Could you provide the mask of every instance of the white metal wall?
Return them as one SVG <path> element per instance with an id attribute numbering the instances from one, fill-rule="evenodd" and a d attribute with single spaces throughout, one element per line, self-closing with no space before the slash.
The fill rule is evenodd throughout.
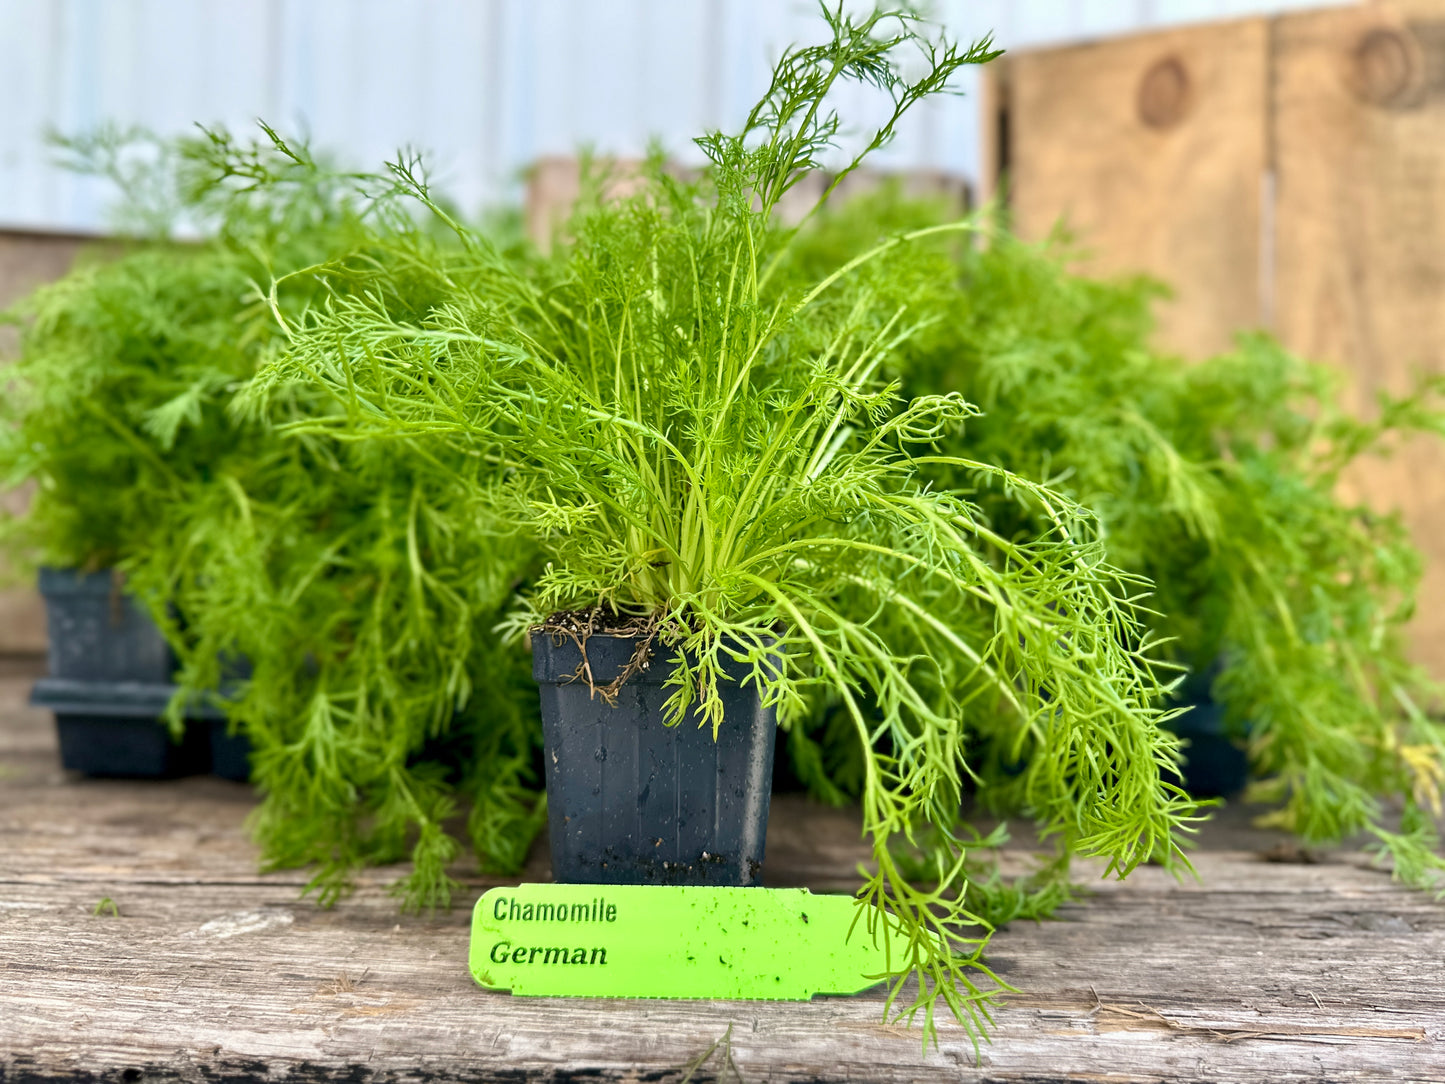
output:
<path id="1" fill-rule="evenodd" d="M 248 132 L 258 116 L 291 133 L 302 132 L 352 166 L 374 168 L 404 143 L 426 150 L 439 184 L 469 209 L 515 197 L 518 172 L 539 155 L 568 153 L 584 142 L 613 153 L 636 154 L 652 135 L 686 158 L 692 136 L 705 127 L 736 123 L 764 86 L 770 64 L 785 45 L 817 36 L 816 6 L 809 0 L 0 0 L 0 227 L 79 231 L 103 229 L 109 195 L 99 183 L 57 170 L 42 135 L 48 128 L 74 134 L 108 121 L 176 133 L 196 121 Z M 970 39 L 992 30 L 999 45 L 1016 47 L 1113 34 L 1146 27 L 1310 6 L 1321 0 L 937 0 L 932 10 L 952 36 Z M 977 104 L 969 97 L 930 102 L 887 153 L 891 168 L 938 168 L 972 177 L 977 167 Z M 843 103 L 844 118 L 866 116 L 860 104 Z"/>

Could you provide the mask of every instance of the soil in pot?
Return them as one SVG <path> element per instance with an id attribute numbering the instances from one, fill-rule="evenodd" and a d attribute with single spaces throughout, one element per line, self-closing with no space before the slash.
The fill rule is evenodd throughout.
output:
<path id="1" fill-rule="evenodd" d="M 533 632 L 533 673 L 540 687 L 553 878 L 561 883 L 759 885 L 761 880 L 777 725 L 774 710 L 762 708 L 758 687 L 739 683 L 750 668 L 733 664 L 722 694 L 726 715 L 715 740 L 711 729 L 691 717 L 672 727 L 664 724 L 664 705 L 673 690 L 663 685 L 672 671 L 668 648 L 654 647 L 650 662 L 604 696 L 602 690 L 627 670 L 639 642 L 636 637 L 594 633 L 585 639 L 590 684 L 584 675 L 582 646 L 572 637 Z"/>

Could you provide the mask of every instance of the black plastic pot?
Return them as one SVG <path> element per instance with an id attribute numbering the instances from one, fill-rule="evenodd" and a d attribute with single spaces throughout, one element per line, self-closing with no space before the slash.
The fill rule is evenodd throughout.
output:
<path id="1" fill-rule="evenodd" d="M 162 716 L 177 688 L 171 683 L 177 661 L 156 624 L 109 570 L 92 573 L 46 568 L 40 571 L 40 589 L 48 611 L 50 676 L 36 683 L 30 701 L 55 713 L 63 768 L 88 775 L 107 777 L 165 777 L 206 772 L 242 782 L 248 778 L 250 745 L 244 736 L 228 734 L 224 713 L 205 701 L 187 706 L 185 731 L 180 742 L 173 741 Z M 249 666 L 231 667 L 236 676 L 249 676 Z"/>
<path id="2" fill-rule="evenodd" d="M 1175 705 L 1189 709 L 1168 723 L 1169 729 L 1185 740 L 1183 771 L 1174 777 L 1188 793 L 1198 798 L 1229 797 L 1243 790 L 1248 780 L 1247 754 L 1229 737 L 1225 727 L 1223 706 L 1212 698 L 1211 687 L 1218 670 L 1212 667 L 1209 671 L 1191 673 L 1175 694 Z"/>
<path id="3" fill-rule="evenodd" d="M 37 682 L 31 694 L 31 703 L 55 713 L 63 768 L 98 777 L 167 777 L 204 772 L 209 768 L 210 752 L 206 730 L 188 724 L 180 743 L 173 741 L 168 728 L 161 718 L 175 688 L 167 684 L 79 681 L 48 677 Z"/>
<path id="4" fill-rule="evenodd" d="M 156 685 L 170 683 L 177 660 L 150 615 L 125 592 L 120 580 L 109 569 L 88 574 L 66 569 L 41 568 L 38 583 L 46 608 L 49 633 L 49 671 L 52 678 L 76 681 L 145 683 Z"/>
<path id="5" fill-rule="evenodd" d="M 206 718 L 210 745 L 210 775 L 237 782 L 248 782 L 250 777 L 250 760 L 252 745 L 244 733 L 232 730 L 223 712 L 209 704 L 203 704 L 194 709 L 195 718 Z M 250 680 L 254 674 L 249 659 L 242 657 L 222 657 L 221 662 L 221 681 L 223 689 L 232 688 L 235 684 Z M 188 718 L 193 715 L 192 709 L 188 709 Z"/>
<path id="6" fill-rule="evenodd" d="M 229 733 L 227 720 L 223 717 L 209 719 L 207 723 L 209 746 L 209 773 L 218 777 L 237 782 L 247 782 L 250 777 L 250 757 L 252 750 L 251 742 L 243 733 Z"/>
<path id="7" fill-rule="evenodd" d="M 776 730 L 775 711 L 763 708 L 755 685 L 724 684 L 725 719 L 714 741 L 711 727 L 688 718 L 674 728 L 664 725 L 663 705 L 673 690 L 663 686 L 672 668 L 658 651 L 649 667 L 622 684 L 613 707 L 577 677 L 583 655 L 574 643 L 533 634 L 534 676 L 540 687 L 553 878 L 561 883 L 666 884 L 746 886 L 760 884 L 770 800 Z M 605 685 L 624 670 L 637 643 L 629 638 L 593 634 L 586 644 L 594 684 Z M 740 679 L 748 668 L 737 666 L 734 676 Z"/>

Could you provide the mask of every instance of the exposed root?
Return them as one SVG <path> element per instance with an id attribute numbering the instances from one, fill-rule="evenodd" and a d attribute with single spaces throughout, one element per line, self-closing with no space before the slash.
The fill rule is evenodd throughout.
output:
<path id="1" fill-rule="evenodd" d="M 587 610 L 561 611 L 548 616 L 542 623 L 531 627 L 530 633 L 548 635 L 556 647 L 569 640 L 578 647 L 582 660 L 570 681 L 585 681 L 591 696 L 600 696 L 608 706 L 616 706 L 617 695 L 626 682 L 649 665 L 654 641 L 661 623 L 661 615 L 629 616 L 596 607 Z M 596 682 L 588 655 L 587 643 L 594 634 L 635 639 L 636 643 L 627 664 L 612 680 L 602 685 Z"/>

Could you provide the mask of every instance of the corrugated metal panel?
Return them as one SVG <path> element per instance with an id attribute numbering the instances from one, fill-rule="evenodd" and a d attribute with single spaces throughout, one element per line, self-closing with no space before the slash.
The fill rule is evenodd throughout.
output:
<path id="1" fill-rule="evenodd" d="M 770 65 L 787 44 L 816 35 L 816 8 L 805 0 L 409 0 L 0 0 L 0 227 L 86 231 L 104 228 L 107 191 L 98 183 L 55 168 L 44 131 L 79 132 L 108 121 L 172 134 L 198 121 L 246 132 L 258 116 L 334 152 L 350 165 L 374 168 L 405 144 L 426 150 L 437 182 L 467 209 L 515 197 L 518 173 L 538 155 L 568 153 L 583 142 L 613 153 L 637 154 L 652 136 L 683 157 L 696 156 L 688 140 L 704 127 L 738 122 L 764 84 Z M 1313 6 L 1306 0 L 938 0 L 934 12 L 952 35 L 968 39 L 990 31 L 1007 48 L 1050 43 L 1190 21 Z M 929 102 L 879 162 L 894 168 L 938 169 L 973 176 L 978 164 L 977 107 L 970 97 Z M 839 101 L 846 117 L 868 117 L 867 96 L 861 92 Z"/>

